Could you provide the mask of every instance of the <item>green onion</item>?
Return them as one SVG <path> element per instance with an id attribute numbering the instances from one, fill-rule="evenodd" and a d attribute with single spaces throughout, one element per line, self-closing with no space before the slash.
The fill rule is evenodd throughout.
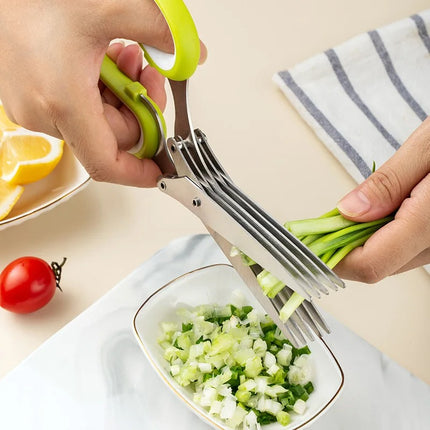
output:
<path id="1" fill-rule="evenodd" d="M 375 221 L 364 223 L 355 223 L 349 226 L 327 234 L 322 233 L 319 237 L 312 241 L 308 246 L 316 255 L 320 257 L 327 266 L 332 269 L 350 252 L 357 247 L 362 245 L 381 227 L 391 221 L 394 217 L 390 216 Z M 281 321 L 286 322 L 305 299 L 297 293 L 295 291 L 284 305 L 280 311 L 280 317 Z M 269 284 L 264 287 L 270 289 Z M 312 221 L 317 223 L 318 219 Z M 339 227 L 343 224 L 339 222 Z M 306 236 L 302 241 L 310 236 Z M 279 285 L 276 286 L 279 290 Z"/>
<path id="2" fill-rule="evenodd" d="M 287 229 L 297 237 L 318 234 L 322 234 L 339 230 L 341 229 L 355 224 L 355 222 L 344 218 L 342 215 L 334 215 L 336 216 L 320 218 L 300 220 L 288 222 L 284 224 Z"/>
<path id="3" fill-rule="evenodd" d="M 361 237 L 374 232 L 378 229 L 380 225 L 383 225 L 392 220 L 392 217 L 387 217 L 382 219 L 370 222 L 362 223 L 356 223 L 348 227 L 340 229 L 334 232 L 327 234 L 311 243 L 309 247 L 317 256 L 321 256 L 326 252 L 332 249 L 337 249 L 347 245 L 352 242 Z"/>
<path id="4" fill-rule="evenodd" d="M 392 216 L 369 222 L 355 222 L 344 218 L 339 212 L 336 208 L 316 218 L 285 222 L 284 226 L 293 234 L 327 265 L 331 270 L 353 250 L 362 245 L 380 228 L 393 220 Z M 286 286 L 268 271 L 263 269 L 256 277 L 263 291 L 269 298 L 273 298 Z M 283 322 L 287 321 L 304 300 L 298 293 L 293 293 L 280 312 L 280 318 Z M 244 263 L 250 266 L 256 263 L 234 247 L 232 255 L 240 254 Z"/>
<path id="5" fill-rule="evenodd" d="M 266 270 L 262 270 L 257 276 L 257 280 L 263 291 L 268 297 L 273 298 L 285 287 L 284 283 L 276 278 L 276 277 Z"/>
<path id="6" fill-rule="evenodd" d="M 313 390 L 312 376 L 313 372 L 312 362 L 309 358 L 310 351 L 308 347 L 294 348 L 282 335 L 272 320 L 266 315 L 260 314 L 250 306 L 237 307 L 233 306 L 203 305 L 191 310 L 179 310 L 181 325 L 174 323 L 161 323 L 162 335 L 158 341 L 162 349 L 170 375 L 192 394 L 194 402 L 207 409 L 209 414 L 224 421 L 229 428 L 240 429 L 259 430 L 261 425 L 277 422 L 283 426 L 287 426 L 295 414 L 304 414 L 306 407 L 306 401 Z M 221 321 L 215 318 L 226 317 L 230 313 L 228 319 Z"/>
<path id="7" fill-rule="evenodd" d="M 336 249 L 334 248 L 330 250 L 325 252 L 325 253 L 320 256 L 321 260 L 325 263 L 327 264 L 330 259 L 336 251 Z"/>
<path id="8" fill-rule="evenodd" d="M 362 245 L 372 236 L 373 232 L 368 232 L 367 234 L 360 237 L 352 241 L 338 250 L 334 250 L 334 254 L 330 257 L 326 263 L 328 267 L 333 268 L 350 252 L 357 247 Z"/>
<path id="9" fill-rule="evenodd" d="M 281 321 L 285 322 L 289 319 L 296 309 L 300 306 L 304 299 L 303 297 L 298 294 L 299 293 L 294 292 L 289 299 L 285 304 L 280 311 L 279 316 L 281 320 Z"/>
<path id="10" fill-rule="evenodd" d="M 322 237 L 324 235 L 322 234 L 309 234 L 311 235 L 304 236 L 303 235 L 301 240 L 303 244 L 307 245 L 307 246 L 314 242 L 316 240 Z"/>

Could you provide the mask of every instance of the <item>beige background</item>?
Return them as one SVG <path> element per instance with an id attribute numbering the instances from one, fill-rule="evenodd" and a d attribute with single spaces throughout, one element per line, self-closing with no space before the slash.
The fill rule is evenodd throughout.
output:
<path id="1" fill-rule="evenodd" d="M 206 132 L 217 155 L 237 183 L 280 221 L 317 215 L 333 207 L 338 199 L 354 186 L 354 182 L 297 114 L 271 80 L 273 74 L 360 33 L 389 23 L 425 9 L 429 3 L 423 0 L 365 0 L 355 1 L 333 0 L 271 0 L 266 2 L 254 0 L 187 0 L 202 37 L 209 49 L 209 59 L 192 80 L 191 101 L 194 124 Z M 70 200 L 40 217 L 0 232 L 0 264 L 3 268 L 12 259 L 29 254 L 52 260 L 68 257 L 63 277 L 63 294 L 57 293 L 49 305 L 33 315 L 18 316 L 0 309 L 0 376 L 14 368 L 44 341 L 89 306 L 129 273 L 174 238 L 205 232 L 200 222 L 178 204 L 155 189 L 145 190 L 91 182 L 88 187 Z M 323 299 L 320 305 L 361 336 L 425 381 L 430 382 L 430 311 L 430 277 L 422 268 L 370 286 L 348 281 L 346 290 Z M 166 114 L 169 125 L 172 117 L 170 107 Z"/>

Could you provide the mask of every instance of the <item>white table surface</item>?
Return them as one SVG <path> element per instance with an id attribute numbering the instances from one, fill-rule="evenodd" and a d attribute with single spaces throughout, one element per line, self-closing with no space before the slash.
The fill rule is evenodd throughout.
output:
<path id="1" fill-rule="evenodd" d="M 132 321 L 137 310 L 149 295 L 174 278 L 196 268 L 226 261 L 210 236 L 200 235 L 176 240 L 143 264 L 103 297 L 45 343 L 17 368 L 0 381 L 0 407 L 2 428 L 10 430 L 46 430 L 91 429 L 116 430 L 207 429 L 208 425 L 195 416 L 182 402 L 170 392 L 150 365 L 140 348 L 132 330 Z M 419 380 L 339 323 L 332 317 L 326 316 L 333 333 L 325 338 L 340 364 L 345 376 L 344 388 L 336 402 L 320 419 L 309 427 L 314 430 L 361 430 L 365 429 L 386 430 L 428 430 L 430 423 L 430 386 Z"/>
<path id="2" fill-rule="evenodd" d="M 332 208 L 340 197 L 355 186 L 353 181 L 302 120 L 271 80 L 274 73 L 298 63 L 353 36 L 429 8 L 426 0 L 364 0 L 357 2 L 311 0 L 304 2 L 289 0 L 272 0 L 266 3 L 255 0 L 187 0 L 209 53 L 207 63 L 199 69 L 192 81 L 191 102 L 194 124 L 206 132 L 216 153 L 237 184 L 280 221 L 318 215 Z M 0 263 L 3 267 L 15 258 L 25 255 L 35 255 L 50 261 L 68 257 L 62 280 L 63 294 L 56 294 L 50 305 L 31 315 L 19 316 L 0 309 L 0 377 L 14 369 L 44 342 L 109 291 L 132 271 L 175 238 L 205 232 L 199 220 L 174 201 L 156 190 L 145 190 L 92 182 L 78 195 L 44 215 L 0 232 Z M 347 282 L 346 290 L 323 299 L 320 305 L 340 322 L 422 380 L 430 382 L 429 304 L 430 300 L 429 276 L 421 268 L 410 272 L 389 278 L 375 285 Z M 52 360 L 51 367 L 53 381 L 63 368 L 78 360 L 78 353 L 73 351 L 66 364 Z M 172 125 L 171 107 L 166 112 L 167 123 Z M 128 305 L 130 311 L 138 305 L 136 300 Z M 24 383 L 21 390 L 36 389 Z M 49 408 L 62 407 L 60 400 Z"/>

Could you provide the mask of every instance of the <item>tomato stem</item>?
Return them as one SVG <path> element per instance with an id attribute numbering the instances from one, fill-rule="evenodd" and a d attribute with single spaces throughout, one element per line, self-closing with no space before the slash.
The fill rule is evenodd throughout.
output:
<path id="1" fill-rule="evenodd" d="M 62 272 L 62 268 L 67 260 L 67 258 L 65 257 L 63 257 L 63 261 L 59 264 L 56 262 L 51 262 L 51 267 L 54 273 L 55 278 L 56 282 L 56 287 L 62 292 L 63 292 L 62 288 L 60 286 L 61 276 Z"/>

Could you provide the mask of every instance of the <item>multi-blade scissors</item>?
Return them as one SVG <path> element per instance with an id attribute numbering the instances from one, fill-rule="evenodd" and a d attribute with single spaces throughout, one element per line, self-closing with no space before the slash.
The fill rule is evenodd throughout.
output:
<path id="1" fill-rule="evenodd" d="M 160 190 L 179 201 L 200 219 L 267 313 L 294 345 L 301 345 L 308 339 L 313 340 L 313 334 L 320 336 L 329 330 L 323 319 L 311 301 L 313 297 L 319 297 L 321 293 L 327 294 L 329 290 L 344 286 L 342 281 L 317 257 L 285 228 L 277 222 L 237 187 L 223 168 L 208 144 L 208 140 L 202 130 L 192 128 L 187 100 L 188 80 L 197 68 L 200 54 L 200 42 L 194 22 L 182 0 L 155 0 L 166 20 L 171 32 L 175 49 L 173 54 L 167 54 L 149 46 L 141 45 L 148 63 L 153 66 L 168 79 L 172 91 L 175 108 L 175 129 L 173 137 L 166 138 L 166 125 L 161 111 L 154 101 L 150 99 L 145 88 L 125 75 L 109 57 L 105 56 L 101 70 L 101 79 L 112 92 L 134 113 L 141 127 L 141 138 L 132 152 L 139 158 L 152 158 L 158 165 L 163 173 L 157 183 Z M 255 269 L 244 265 L 240 256 L 230 253 L 233 247 L 240 250 L 283 282 L 286 286 L 273 300 L 264 295 L 256 279 Z M 286 324 L 279 319 L 279 311 L 294 291 L 306 298 Z"/>

